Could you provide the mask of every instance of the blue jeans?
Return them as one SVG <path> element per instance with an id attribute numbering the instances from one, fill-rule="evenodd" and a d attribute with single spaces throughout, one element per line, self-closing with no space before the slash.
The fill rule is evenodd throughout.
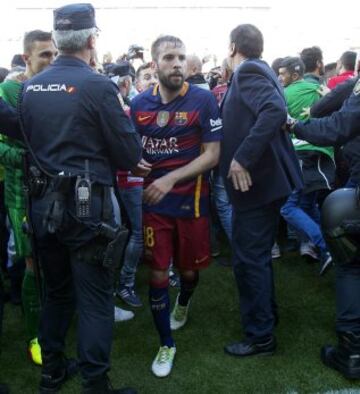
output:
<path id="1" fill-rule="evenodd" d="M 213 175 L 213 180 L 212 184 L 213 188 L 213 198 L 217 211 L 218 216 L 222 226 L 230 243 L 232 238 L 232 206 L 225 188 L 224 181 L 218 170 L 214 170 Z"/>
<path id="2" fill-rule="evenodd" d="M 143 240 L 142 217 L 142 206 L 143 186 L 133 186 L 135 187 L 125 188 L 120 190 L 120 197 L 129 218 L 131 229 L 131 233 L 125 252 L 123 265 L 120 274 L 119 285 L 124 286 L 133 287 L 135 283 L 135 277 L 139 260 L 143 252 Z"/>
<path id="3" fill-rule="evenodd" d="M 281 209 L 281 214 L 288 223 L 303 237 L 310 240 L 315 245 L 319 248 L 322 254 L 327 253 L 327 247 L 320 228 L 319 221 L 319 211 L 316 200 L 317 198 L 317 193 L 315 192 L 304 194 L 303 195 L 301 190 L 294 190 L 286 202 Z"/>

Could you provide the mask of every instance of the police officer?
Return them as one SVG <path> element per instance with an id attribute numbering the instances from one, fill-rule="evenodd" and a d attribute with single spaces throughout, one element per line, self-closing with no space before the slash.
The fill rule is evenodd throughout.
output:
<path id="1" fill-rule="evenodd" d="M 336 274 L 336 302 L 337 306 L 336 321 L 336 329 L 339 341 L 337 346 L 324 346 L 321 354 L 324 364 L 341 372 L 345 377 L 353 379 L 360 379 L 360 256 L 359 252 L 360 214 L 360 203 L 353 189 L 341 189 L 331 194 L 325 202 L 322 211 L 322 227 L 333 257 L 338 263 Z M 325 146 L 337 144 L 341 145 L 360 135 L 360 80 L 355 85 L 352 94 L 339 111 L 334 112 L 331 116 L 319 119 L 311 119 L 305 122 L 298 122 L 292 125 L 291 129 L 297 137 L 316 145 Z"/>
<path id="2" fill-rule="evenodd" d="M 39 339 L 42 348 L 43 366 L 39 393 L 56 393 L 67 378 L 76 371 L 75 362 L 64 358 L 65 338 L 75 307 L 78 313 L 78 354 L 84 394 L 121 393 L 135 393 L 132 389 L 112 389 L 107 376 L 110 367 L 109 360 L 114 316 L 113 293 L 113 260 L 109 243 L 110 239 L 118 240 L 113 215 L 110 191 L 113 181 L 113 169 L 121 168 L 128 169 L 135 168 L 141 157 L 141 143 L 132 125 L 119 104 L 118 89 L 108 78 L 93 72 L 89 65 L 98 30 L 96 26 L 94 7 L 90 4 L 71 4 L 55 10 L 53 37 L 60 55 L 50 67 L 25 83 L 21 99 L 20 111 L 24 132 L 27 136 L 30 154 L 32 184 L 39 186 L 32 190 L 31 217 L 45 282 L 46 294 L 40 326 Z"/>

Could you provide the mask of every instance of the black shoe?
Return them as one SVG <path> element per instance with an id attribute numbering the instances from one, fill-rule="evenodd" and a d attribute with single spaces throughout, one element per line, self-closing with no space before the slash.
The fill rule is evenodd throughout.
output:
<path id="1" fill-rule="evenodd" d="M 107 375 L 105 375 L 95 380 L 90 380 L 83 382 L 82 394 L 137 394 L 137 391 L 131 388 L 114 389 L 112 386 L 110 381 Z"/>
<path id="2" fill-rule="evenodd" d="M 10 392 L 7 386 L 8 385 L 2 384 L 0 384 L 0 394 L 9 394 Z"/>
<path id="3" fill-rule="evenodd" d="M 228 345 L 224 347 L 225 352 L 231 355 L 239 357 L 243 357 L 255 355 L 272 355 L 276 349 L 276 341 L 275 337 L 271 337 L 268 341 L 260 343 L 253 343 L 247 340 L 241 341 L 243 342 L 233 343 Z"/>
<path id="4" fill-rule="evenodd" d="M 344 333 L 339 335 L 339 342 L 338 347 L 336 347 L 329 345 L 324 346 L 321 351 L 321 359 L 325 365 L 340 372 L 344 376 L 349 379 L 360 379 L 360 335 L 355 335 L 352 333 Z"/>
<path id="5" fill-rule="evenodd" d="M 39 394 L 51 394 L 58 393 L 63 384 L 73 376 L 78 373 L 79 369 L 77 360 L 73 359 L 60 358 L 55 359 L 54 355 L 47 356 L 43 354 L 42 356 L 43 366 L 40 383 L 39 390 Z"/>

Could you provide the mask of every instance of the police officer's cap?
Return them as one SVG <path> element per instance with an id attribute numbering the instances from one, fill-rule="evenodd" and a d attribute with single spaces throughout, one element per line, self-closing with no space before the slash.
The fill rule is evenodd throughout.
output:
<path id="1" fill-rule="evenodd" d="M 88 29 L 96 27 L 95 16 L 95 9 L 91 4 L 87 3 L 77 3 L 75 4 L 70 4 L 54 10 L 54 30 L 79 30 Z"/>
<path id="2" fill-rule="evenodd" d="M 107 75 L 111 78 L 112 77 L 118 76 L 119 77 L 130 76 L 133 78 L 135 75 L 135 71 L 132 65 L 127 61 L 121 61 L 121 62 L 114 64 L 112 64 L 108 66 L 106 71 Z"/>

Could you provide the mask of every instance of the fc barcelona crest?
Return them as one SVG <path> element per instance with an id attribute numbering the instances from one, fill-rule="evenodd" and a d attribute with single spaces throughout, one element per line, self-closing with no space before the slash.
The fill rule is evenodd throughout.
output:
<path id="1" fill-rule="evenodd" d="M 176 112 L 175 115 L 175 124 L 179 126 L 182 126 L 186 124 L 188 120 L 188 113 L 186 112 Z"/>
<path id="2" fill-rule="evenodd" d="M 168 111 L 160 111 L 157 116 L 157 124 L 159 127 L 163 127 L 167 125 L 169 120 L 170 115 Z"/>

